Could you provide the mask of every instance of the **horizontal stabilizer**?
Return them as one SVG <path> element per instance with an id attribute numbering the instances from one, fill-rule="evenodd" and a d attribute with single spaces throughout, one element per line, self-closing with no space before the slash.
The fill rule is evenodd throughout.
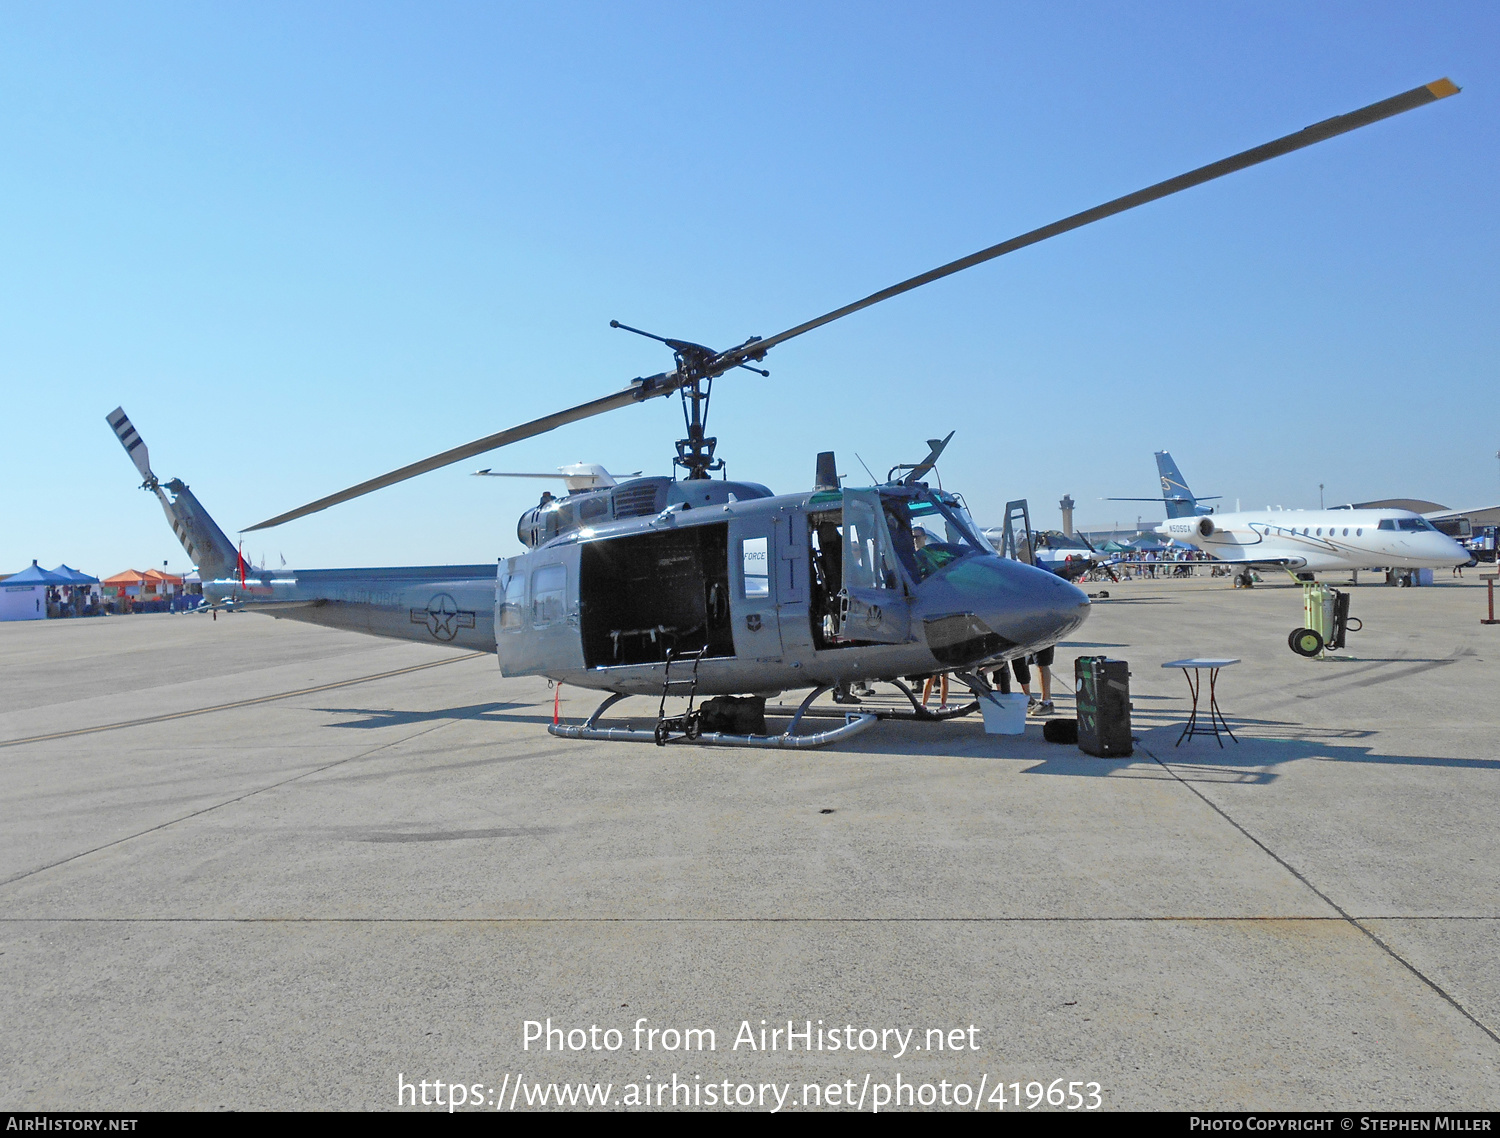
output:
<path id="1" fill-rule="evenodd" d="M 1169 503 L 1190 503 L 1200 501 L 1217 500 L 1222 496 L 1184 497 L 1179 496 L 1170 498 L 1158 497 L 1113 497 L 1102 499 L 1110 501 L 1164 502 Z"/>

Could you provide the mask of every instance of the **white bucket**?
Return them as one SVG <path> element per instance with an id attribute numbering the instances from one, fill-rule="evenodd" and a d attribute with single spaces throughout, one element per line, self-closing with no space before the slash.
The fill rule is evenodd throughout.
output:
<path id="1" fill-rule="evenodd" d="M 979 698 L 984 721 L 985 733 L 990 734 L 1020 735 L 1025 733 L 1028 698 L 1024 693 L 1003 693 L 995 692 Z"/>

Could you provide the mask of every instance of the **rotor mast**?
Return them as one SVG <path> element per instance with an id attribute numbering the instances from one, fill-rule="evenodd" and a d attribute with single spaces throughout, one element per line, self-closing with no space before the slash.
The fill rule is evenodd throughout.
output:
<path id="1" fill-rule="evenodd" d="M 639 381 L 643 399 L 662 392 L 661 387 L 677 388 L 682 398 L 686 437 L 677 441 L 674 465 L 686 469 L 688 480 L 705 480 L 725 466 L 723 460 L 714 458 L 717 438 L 705 436 L 713 378 L 735 367 L 741 367 L 763 376 L 770 376 L 768 371 L 750 366 L 745 359 L 759 360 L 763 353 L 754 352 L 753 347 L 760 337 L 753 337 L 727 352 L 717 352 L 700 344 L 663 337 L 611 320 L 609 325 L 665 344 L 673 350 L 675 367 L 673 372 Z"/>
<path id="2" fill-rule="evenodd" d="M 718 439 L 706 436 L 705 432 L 713 379 L 698 363 L 677 352 L 677 371 L 692 377 L 680 388 L 687 437 L 676 441 L 677 454 L 673 463 L 687 470 L 687 480 L 709 479 L 711 472 L 723 470 L 724 460 L 713 457 Z"/>

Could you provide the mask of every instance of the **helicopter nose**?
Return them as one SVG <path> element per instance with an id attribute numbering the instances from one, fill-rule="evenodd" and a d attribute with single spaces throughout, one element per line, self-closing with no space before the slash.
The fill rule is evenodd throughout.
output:
<path id="1" fill-rule="evenodd" d="M 986 556 L 966 558 L 946 573 L 925 582 L 919 593 L 919 609 L 930 649 L 940 661 L 958 666 L 1019 647 L 1031 650 L 1059 641 L 1083 623 L 1092 608 L 1086 593 L 1053 573 L 1005 558 Z"/>

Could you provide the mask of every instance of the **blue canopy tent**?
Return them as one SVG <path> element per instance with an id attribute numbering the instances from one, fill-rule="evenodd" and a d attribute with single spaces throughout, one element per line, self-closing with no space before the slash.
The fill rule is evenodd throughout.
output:
<path id="1" fill-rule="evenodd" d="M 3 584 L 7 587 L 25 585 L 60 586 L 72 583 L 69 579 L 55 572 L 41 569 L 34 560 L 32 565 L 18 573 L 6 578 Z"/>
<path id="2" fill-rule="evenodd" d="M 32 565 L 0 582 L 0 620 L 22 620 L 43 619 L 47 618 L 48 588 L 72 584 L 69 580 L 53 572 L 41 569 L 34 560 Z"/>
<path id="3" fill-rule="evenodd" d="M 98 579 L 71 568 L 65 564 L 61 564 L 50 572 L 56 575 L 68 578 L 66 583 L 74 585 L 97 585 L 101 583 Z"/>

